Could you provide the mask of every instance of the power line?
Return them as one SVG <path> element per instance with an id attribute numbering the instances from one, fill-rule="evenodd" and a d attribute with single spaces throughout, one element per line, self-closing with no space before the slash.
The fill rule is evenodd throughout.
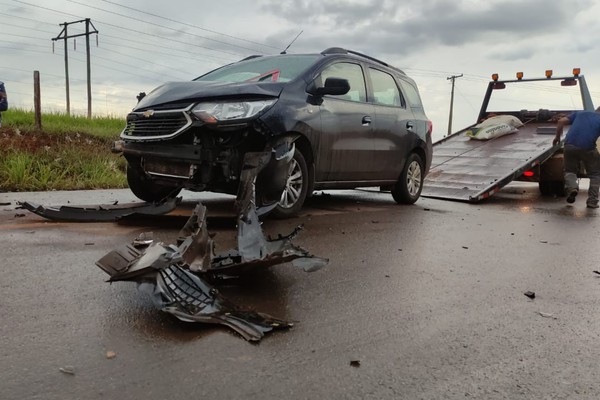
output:
<path id="1" fill-rule="evenodd" d="M 158 27 L 174 31 L 176 32 L 180 32 L 178 29 L 163 25 L 159 25 L 154 23 L 137 18 L 123 14 L 108 10 L 98 7 L 92 6 L 88 4 L 73 0 L 67 0 L 67 1 L 94 9 L 126 18 Z M 236 47 L 245 50 L 256 51 L 256 49 L 246 47 L 237 45 L 223 41 L 187 32 L 181 32 L 182 33 L 188 35 L 194 36 L 199 38 L 230 46 Z"/>
<path id="2" fill-rule="evenodd" d="M 136 33 L 166 40 L 177 43 L 184 44 L 185 46 L 189 46 L 201 48 L 213 51 L 232 55 L 239 56 L 239 54 L 233 53 L 204 46 L 188 42 L 172 39 L 166 39 L 162 36 L 146 32 L 117 25 L 106 22 L 96 19 L 96 21 L 104 24 L 104 25 Z M 20 0 L 12 0 L 12 1 L 27 5 L 33 7 L 43 9 L 62 14 L 73 16 L 81 18 L 73 14 L 60 11 L 46 7 L 41 6 L 33 4 Z"/>
<path id="3" fill-rule="evenodd" d="M 101 1 L 115 5 L 121 7 L 144 14 L 159 18 L 173 22 L 178 23 L 185 26 L 191 27 L 211 33 L 253 44 L 254 44 L 278 50 L 280 48 L 278 47 L 252 41 L 242 38 L 211 30 L 195 25 L 179 21 L 166 17 L 144 11 L 120 4 L 112 1 L 106 0 L 101 0 Z"/>

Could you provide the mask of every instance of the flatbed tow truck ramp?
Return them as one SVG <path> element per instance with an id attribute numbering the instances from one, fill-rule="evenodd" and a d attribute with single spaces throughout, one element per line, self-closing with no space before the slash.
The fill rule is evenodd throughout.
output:
<path id="1" fill-rule="evenodd" d="M 462 132 L 458 135 L 449 137 L 435 144 L 431 169 L 425 180 L 422 195 L 426 197 L 472 202 L 477 202 L 491 196 L 507 184 L 543 163 L 557 152 L 561 147 L 560 145 L 552 146 L 553 134 L 544 133 L 556 129 L 554 124 L 532 122 L 520 127 L 518 132 L 485 141 L 472 140 Z"/>
<path id="2" fill-rule="evenodd" d="M 564 195 L 564 185 L 562 143 L 552 145 L 558 118 L 580 110 L 595 110 L 583 75 L 575 68 L 572 76 L 552 77 L 552 70 L 547 70 L 544 78 L 523 79 L 523 73 L 517 73 L 517 80 L 499 80 L 497 74 L 492 75 L 477 119 L 478 123 L 492 116 L 508 115 L 518 118 L 523 124 L 516 132 L 486 140 L 475 140 L 465 134 L 478 124 L 476 124 L 449 135 L 433 144 L 433 157 L 431 169 L 424 180 L 421 196 L 475 203 L 488 198 L 514 180 L 538 182 L 541 193 L 545 195 Z M 543 108 L 546 104 L 553 105 L 553 108 Z M 532 104 L 535 111 L 526 110 L 526 105 L 531 109 Z M 579 177 L 586 177 L 583 170 Z"/>

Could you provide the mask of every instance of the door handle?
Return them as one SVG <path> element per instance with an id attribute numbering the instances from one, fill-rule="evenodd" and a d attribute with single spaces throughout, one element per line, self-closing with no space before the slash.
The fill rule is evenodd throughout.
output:
<path id="1" fill-rule="evenodd" d="M 372 123 L 372 119 L 371 116 L 364 116 L 362 119 L 362 125 L 364 126 L 368 126 Z"/>
<path id="2" fill-rule="evenodd" d="M 414 128 L 414 125 L 412 121 L 408 121 L 406 124 L 406 128 L 408 130 L 406 131 L 413 132 Z"/>

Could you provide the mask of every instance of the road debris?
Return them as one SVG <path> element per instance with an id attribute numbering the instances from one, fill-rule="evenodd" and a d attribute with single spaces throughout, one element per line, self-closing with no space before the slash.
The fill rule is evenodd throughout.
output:
<path id="1" fill-rule="evenodd" d="M 223 325 L 232 329 L 249 341 L 259 341 L 268 331 L 293 327 L 292 323 L 258 312 L 237 306 L 222 296 L 216 288 L 211 285 L 242 276 L 247 273 L 290 262 L 294 266 L 308 272 L 316 271 L 328 263 L 327 259 L 316 257 L 291 242 L 304 227 L 299 226 L 287 235 L 279 235 L 274 239 L 264 235 L 258 217 L 276 207 L 281 192 L 276 193 L 272 182 L 257 182 L 258 173 L 270 165 L 271 152 L 253 153 L 245 154 L 241 182 L 234 205 L 237 217 L 237 247 L 216 255 L 212 236 L 208 233 L 206 219 L 206 208 L 200 201 L 179 233 L 175 244 L 166 244 L 157 240 L 152 232 L 142 233 L 131 242 L 111 251 L 96 261 L 96 265 L 109 275 L 108 282 L 123 281 L 137 282 L 139 291 L 149 294 L 156 307 L 186 322 L 197 322 Z M 19 206 L 50 220 L 78 222 L 114 221 L 134 214 L 159 216 L 175 209 L 182 198 L 171 198 L 155 203 L 133 203 L 117 206 L 117 201 L 110 205 L 47 207 L 29 202 L 19 202 Z M 279 158 L 281 163 L 290 162 L 294 146 Z M 257 186 L 260 190 L 262 207 L 258 210 L 256 206 Z M 115 357 L 116 353 L 107 351 L 107 358 Z M 286 177 L 282 176 L 280 180 L 285 183 Z M 289 171 L 285 165 L 282 171 Z"/>
<path id="2" fill-rule="evenodd" d="M 240 186 L 235 203 L 237 218 L 237 247 L 215 255 L 215 245 L 207 230 L 206 217 L 206 208 L 202 203 L 198 203 L 192 214 L 179 232 L 176 244 L 165 244 L 155 239 L 151 232 L 139 236 L 131 243 L 120 247 L 108 253 L 95 263 L 110 276 L 108 282 L 123 281 L 136 281 L 140 290 L 150 295 L 156 307 L 186 322 L 220 324 L 231 328 L 248 341 L 258 341 L 268 332 L 293 326 L 291 322 L 285 321 L 266 314 L 238 307 L 222 296 L 209 282 L 219 283 L 254 271 L 289 262 L 307 272 L 316 271 L 327 264 L 328 260 L 311 255 L 305 250 L 291 243 L 303 228 L 299 226 L 287 236 L 279 235 L 276 239 L 268 238 L 263 233 L 255 204 L 255 182 L 257 174 L 264 165 L 254 163 L 256 158 L 249 157 L 250 165 L 241 172 L 247 175 L 242 181 L 251 183 Z"/>
<path id="3" fill-rule="evenodd" d="M 594 270 L 593 271 L 594 273 L 600 275 L 600 271 Z"/>
<path id="4" fill-rule="evenodd" d="M 553 315 L 553 314 L 542 312 L 538 312 L 539 314 L 540 315 L 545 318 L 557 319 L 559 318 Z"/>
<path id="5" fill-rule="evenodd" d="M 527 291 L 523 294 L 526 296 L 530 298 L 530 299 L 534 299 L 535 297 L 535 292 L 529 291 Z"/>
<path id="6" fill-rule="evenodd" d="M 59 371 L 65 374 L 71 375 L 75 375 L 75 368 L 72 366 L 65 366 L 59 368 Z"/>
<path id="7" fill-rule="evenodd" d="M 109 359 L 114 359 L 116 356 L 116 352 L 112 351 L 107 351 L 106 354 L 106 358 Z"/>
<path id="8" fill-rule="evenodd" d="M 157 203 L 128 203 L 117 206 L 116 204 L 106 205 L 76 206 L 51 206 L 47 207 L 36 203 L 24 201 L 16 203 L 22 208 L 50 220 L 72 222 L 100 222 L 115 221 L 126 216 L 137 215 L 162 215 L 174 210 L 181 201 L 180 197 L 167 199 Z"/>
<path id="9" fill-rule="evenodd" d="M 361 366 L 360 360 L 351 360 L 350 362 L 350 366 L 357 368 Z"/>

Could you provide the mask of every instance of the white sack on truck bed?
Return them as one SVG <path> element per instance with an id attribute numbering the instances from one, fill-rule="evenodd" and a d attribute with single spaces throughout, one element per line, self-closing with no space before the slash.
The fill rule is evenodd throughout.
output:
<path id="1" fill-rule="evenodd" d="M 487 140 L 518 132 L 518 127 L 523 126 L 523 123 L 518 118 L 511 115 L 496 115 L 488 118 L 475 126 L 471 129 L 467 130 L 465 134 L 472 139 L 481 140 Z"/>

